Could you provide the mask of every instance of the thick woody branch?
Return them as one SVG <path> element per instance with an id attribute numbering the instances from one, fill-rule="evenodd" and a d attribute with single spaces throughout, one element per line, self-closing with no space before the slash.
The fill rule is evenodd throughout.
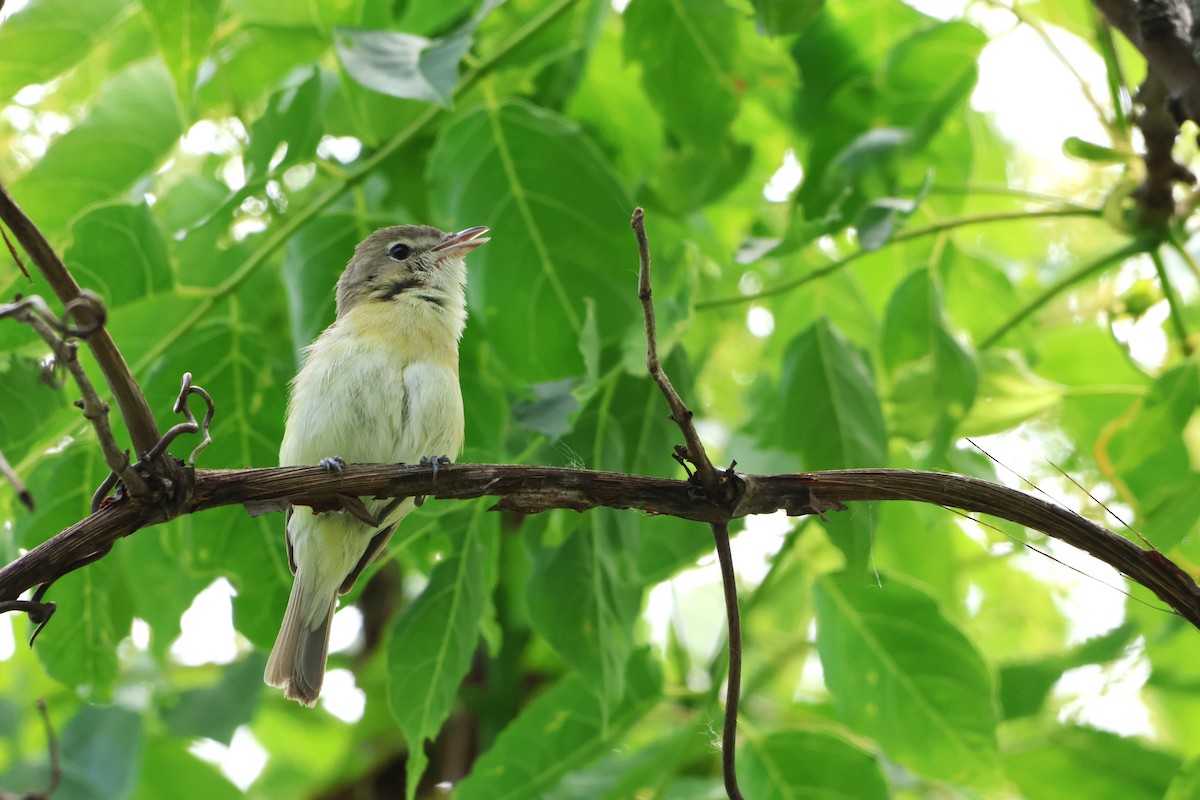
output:
<path id="1" fill-rule="evenodd" d="M 151 410 L 123 357 L 106 329 L 98 321 L 91 308 L 80 309 L 77 321 L 82 328 L 96 328 L 86 339 L 116 400 L 138 456 L 145 455 L 159 440 L 159 433 Z M 81 299 L 82 290 L 61 259 L 40 231 L 0 184 L 0 217 L 9 228 L 65 307 Z M 174 466 L 167 457 L 161 457 L 158 467 L 173 471 Z"/>
<path id="2" fill-rule="evenodd" d="M 1175 214 L 1174 183 L 1179 182 L 1190 184 L 1196 180 L 1191 172 L 1174 158 L 1172 150 L 1179 131 L 1178 124 L 1169 109 L 1169 100 L 1166 87 L 1153 71 L 1147 77 L 1137 92 L 1137 102 L 1143 107 L 1135 117 L 1135 122 L 1142 133 L 1145 144 L 1144 160 L 1146 172 L 1143 182 L 1135 192 L 1135 197 L 1141 209 L 1143 225 L 1152 229 L 1162 229 Z"/>
<path id="3" fill-rule="evenodd" d="M 1177 101 L 1185 116 L 1194 121 L 1200 121 L 1200 67 L 1193 55 L 1193 48 L 1185 26 L 1170 24 L 1146 25 L 1139 15 L 1140 4 L 1130 0 L 1092 0 L 1093 4 L 1113 26 L 1120 30 L 1142 54 L 1151 69 L 1164 83 L 1171 98 Z"/>
<path id="4" fill-rule="evenodd" d="M 846 470 L 764 476 L 738 473 L 740 493 L 730 511 L 695 496 L 695 487 L 686 481 L 563 468 L 460 464 L 440 468 L 436 480 L 425 466 L 347 464 L 341 476 L 331 475 L 319 466 L 236 470 L 197 470 L 174 509 L 143 507 L 128 499 L 117 499 L 0 570 L 0 601 L 17 599 L 24 591 L 57 578 L 138 529 L 184 514 L 227 505 L 282 506 L 287 503 L 330 509 L 342 507 L 338 496 L 383 497 L 425 495 L 442 499 L 500 498 L 492 509 L 536 513 L 558 508 L 582 511 L 601 506 L 714 523 L 784 509 L 789 515 L 819 514 L 844 508 L 843 503 L 858 501 L 909 500 L 993 515 L 1029 527 L 1084 550 L 1146 587 L 1192 624 L 1200 629 L 1200 589 L 1188 574 L 1156 551 L 1147 550 L 1070 511 L 1019 491 L 973 478 L 943 473 L 884 469 Z"/>

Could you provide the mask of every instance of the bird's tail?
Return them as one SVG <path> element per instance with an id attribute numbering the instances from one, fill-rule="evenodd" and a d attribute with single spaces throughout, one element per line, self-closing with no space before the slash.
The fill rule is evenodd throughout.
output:
<path id="1" fill-rule="evenodd" d="M 313 587 L 305 578 L 303 571 L 297 571 L 279 634 L 268 660 L 264 675 L 265 683 L 283 689 L 286 697 L 307 706 L 314 706 L 319 696 L 325 671 L 331 623 L 336 604 L 336 591 L 329 599 L 323 614 L 319 607 L 314 610 L 314 603 L 318 603 Z"/>

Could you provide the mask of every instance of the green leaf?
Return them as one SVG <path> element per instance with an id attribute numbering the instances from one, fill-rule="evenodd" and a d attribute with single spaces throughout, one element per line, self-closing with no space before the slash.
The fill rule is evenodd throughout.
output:
<path id="1" fill-rule="evenodd" d="M 894 235 L 907 221 L 924 200 L 933 183 L 933 172 L 929 171 L 913 199 L 890 197 L 872 201 L 861 212 L 855 225 L 860 246 L 867 251 L 876 250 L 888 243 Z"/>
<path id="2" fill-rule="evenodd" d="M 713 149 L 720 146 L 738 109 L 732 56 L 738 45 L 738 17 L 728 4 L 719 0 L 634 0 L 624 12 L 626 56 L 641 63 L 643 87 L 671 131 L 699 149 Z"/>
<path id="3" fill-rule="evenodd" d="M 882 586 L 869 585 L 862 578 L 830 576 L 816 580 L 817 643 L 826 682 L 839 717 L 858 733 L 874 738 L 889 756 L 919 774 L 939 779 L 978 785 L 990 784 L 997 776 L 996 712 L 991 674 L 981 655 L 959 629 L 943 616 L 932 597 L 892 576 L 883 575 Z"/>
<path id="4" fill-rule="evenodd" d="M 1101 800 L 1148 800 L 1162 798 L 1181 763 L 1177 757 L 1147 747 L 1136 739 L 1084 727 L 1061 727 L 1044 740 L 1030 742 L 1006 754 L 1004 760 L 1007 773 L 1024 796 L 1056 800 L 1085 797 Z"/>
<path id="5" fill-rule="evenodd" d="M 713 148 L 702 150 L 688 146 L 669 150 L 656 170 L 653 186 L 655 197 L 664 208 L 678 214 L 701 208 L 719 199 L 730 191 L 743 180 L 751 163 L 753 149 L 746 145 L 727 142 Z"/>
<path id="6" fill-rule="evenodd" d="M 635 579 L 629 557 L 629 516 L 610 509 L 595 509 L 589 513 L 589 519 L 558 548 L 540 558 L 527 590 L 531 624 L 587 682 L 605 701 L 622 697 L 627 660 L 633 648 L 632 630 L 640 604 L 642 587 Z"/>
<path id="7" fill-rule="evenodd" d="M 42 365 L 36 359 L 0 353 L 0 415 L 0 448 L 9 462 L 18 463 L 40 439 L 39 433 L 49 420 L 57 420 L 58 412 L 70 408 L 66 388 L 53 389 L 42 378 Z M 3 324 L 16 326 L 15 322 L 6 319 Z M 67 413 L 78 414 L 77 409 Z"/>
<path id="8" fill-rule="evenodd" d="M 625 682 L 626 692 L 619 703 L 605 706 L 582 676 L 570 675 L 531 702 L 500 734 L 491 748 L 476 761 L 470 774 L 456 788 L 455 800 L 518 800 L 543 797 L 554 789 L 563 776 L 580 768 L 611 749 L 632 725 L 647 714 L 661 700 L 662 680 L 656 661 L 643 650 L 630 659 Z"/>
<path id="9" fill-rule="evenodd" d="M 762 444 L 782 446 L 796 453 L 808 470 L 879 466 L 886 462 L 886 433 L 872 374 L 862 351 L 845 339 L 829 320 L 820 318 L 791 341 L 784 356 L 780 380 L 778 419 L 775 424 L 758 428 Z"/>
<path id="10" fill-rule="evenodd" d="M 142 718 L 136 713 L 116 706 L 100 707 L 84 705 L 62 731 L 59 743 L 62 762 L 63 781 L 54 793 L 55 800 L 122 800 L 130 796 L 135 787 L 141 763 L 144 735 Z"/>
<path id="11" fill-rule="evenodd" d="M 738 763 L 739 784 L 744 794 L 757 800 L 825 800 L 829 798 L 854 798 L 858 800 L 888 800 L 890 793 L 879 764 L 874 757 L 842 737 L 821 730 L 796 730 L 773 733 L 761 738 L 749 738 L 743 746 Z"/>
<path id="12" fill-rule="evenodd" d="M 472 45 L 475 31 L 484 18 L 504 0 L 485 0 L 479 11 L 452 34 L 442 39 L 432 40 L 410 34 L 378 30 L 336 29 L 335 36 L 337 51 L 344 67 L 352 78 L 367 88 L 398 98 L 434 101 L 449 108 L 458 77 L 458 66 Z"/>
<path id="13" fill-rule="evenodd" d="M 128 4 L 123 0 L 98 0 L 81 5 L 70 0 L 32 0 L 25 7 L 4 21 L 0 29 L 0 101 L 5 103 L 19 90 L 27 85 L 44 83 L 73 66 L 88 53 L 97 42 L 102 41 Z"/>
<path id="14" fill-rule="evenodd" d="M 491 243 L 472 254 L 470 294 L 473 329 L 493 344 L 501 360 L 518 379 L 534 384 L 583 374 L 584 366 L 578 343 L 586 315 L 586 297 L 605 312 L 597 318 L 602 342 L 616 343 L 629 325 L 642 323 L 635 298 L 636 250 L 628 233 L 628 214 L 633 206 L 600 155 L 575 125 L 555 114 L 518 100 L 473 107 L 460 113 L 443 125 L 430 158 L 428 171 L 432 208 L 445 229 L 487 224 L 495 231 Z M 629 269 L 616 266 L 622 253 L 628 254 Z"/>
<path id="15" fill-rule="evenodd" d="M 409 745 L 410 758 L 406 796 L 412 798 L 427 762 L 423 742 L 435 736 L 450 713 L 459 685 L 469 669 L 478 639 L 488 588 L 485 577 L 491 570 L 487 560 L 495 558 L 493 536 L 489 545 L 483 542 L 482 515 L 475 514 L 461 550 L 435 568 L 424 591 L 393 623 L 387 645 L 388 661 L 387 671 L 389 706 Z"/>
<path id="16" fill-rule="evenodd" d="M 136 792 L 132 796 L 133 800 L 159 800 L 170 797 L 176 798 L 193 797 L 209 800 L 237 800 L 246 796 L 220 772 L 219 768 L 198 758 L 190 753 L 186 742 L 178 739 L 156 738 L 146 743 L 142 769 Z"/>
<path id="17" fill-rule="evenodd" d="M 946 328 L 942 303 L 942 292 L 935 273 L 926 267 L 913 271 L 895 290 L 888 304 L 882 334 L 882 350 L 885 363 L 894 376 L 892 427 L 897 433 L 915 441 L 934 439 L 934 447 L 939 450 L 946 448 L 958 421 L 967 414 L 975 399 L 978 378 L 973 356 Z"/>
<path id="18" fill-rule="evenodd" d="M 309 77 L 303 81 L 275 92 L 268 101 L 267 109 L 250 127 L 250 141 L 244 155 L 248 178 L 261 178 L 272 172 L 302 161 L 311 160 L 322 133 L 319 114 L 321 83 L 320 72 L 314 69 Z M 285 152 L 277 164 L 271 163 L 280 144 L 287 146 Z"/>
<path id="19" fill-rule="evenodd" d="M 908 146 L 912 138 L 911 132 L 905 129 L 888 127 L 871 130 L 860 135 L 843 148 L 831 161 L 825 176 L 825 188 L 830 191 L 858 185 L 870 174 L 882 171 L 892 166 L 904 148 Z"/>
<path id="20" fill-rule="evenodd" d="M 89 205 L 111 199 L 127 191 L 137 179 L 153 169 L 174 144 L 182 131 L 171 80 L 161 62 L 155 60 L 136 63 L 108 81 L 90 113 L 76 126 L 54 142 L 40 161 L 12 185 L 11 193 L 44 231 L 61 231 L 69 220 Z"/>
<path id="21" fill-rule="evenodd" d="M 167 728 L 173 735 L 181 737 L 202 737 L 229 744 L 236 729 L 252 719 L 263 685 L 263 673 L 267 659 L 260 653 L 253 651 L 239 661 L 223 669 L 220 680 L 211 686 L 181 692 L 177 702 L 163 707 L 162 716 Z"/>
<path id="22" fill-rule="evenodd" d="M 1190 800 L 1200 795 L 1200 757 L 1194 757 L 1185 762 L 1170 784 L 1164 800 Z"/>
<path id="23" fill-rule="evenodd" d="M 179 108 L 190 117 L 192 94 L 199 66 L 206 55 L 223 0 L 140 0 L 161 54 L 172 76 L 179 100 Z"/>
<path id="24" fill-rule="evenodd" d="M 81 286 L 98 292 L 108 309 L 172 289 L 173 279 L 165 241 L 149 208 L 144 205 L 111 204 L 92 208 L 72 222 L 70 230 L 72 242 L 64 254 L 64 258 Z"/>
<path id="25" fill-rule="evenodd" d="M 541 433 L 551 438 L 559 438 L 571 430 L 571 418 L 579 410 L 579 404 L 572 392 L 576 381 L 572 379 L 566 379 L 559 381 L 532 385 L 533 400 L 514 403 L 512 409 L 514 419 L 521 427 Z"/>
<path id="26" fill-rule="evenodd" d="M 914 143 L 923 146 L 946 120 L 952 117 L 952 111 L 968 97 L 976 84 L 979 56 L 988 41 L 987 36 L 974 26 L 962 21 L 952 21 L 919 30 L 901 40 L 889 53 L 883 72 L 883 90 L 891 105 L 890 120 L 913 131 Z"/>
<path id="27" fill-rule="evenodd" d="M 756 12 L 756 18 L 761 29 L 771 36 L 801 33 L 810 25 L 820 12 L 825 0 L 754 0 L 753 4 Z"/>
<path id="28" fill-rule="evenodd" d="M 980 354 L 977 399 L 960 425 L 960 430 L 964 435 L 981 436 L 1008 430 L 1025 421 L 1033 418 L 1058 404 L 1066 393 L 1066 387 L 1047 381 L 1031 371 L 1017 352 L 1009 350 L 989 350 Z"/>

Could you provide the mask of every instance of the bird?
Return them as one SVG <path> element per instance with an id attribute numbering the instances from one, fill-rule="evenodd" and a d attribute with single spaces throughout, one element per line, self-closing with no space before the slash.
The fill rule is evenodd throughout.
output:
<path id="1" fill-rule="evenodd" d="M 380 463 L 445 463 L 460 454 L 464 436 L 463 405 L 459 381 L 458 350 L 467 319 L 465 254 L 489 241 L 485 225 L 448 233 L 427 225 L 398 225 L 376 230 L 358 245 L 336 285 L 336 318 L 308 347 L 291 387 L 280 453 L 281 466 L 318 465 L 339 475 L 346 462 Z M 363 570 L 382 553 L 397 524 L 416 504 L 411 497 L 399 502 L 363 498 L 368 514 L 355 514 L 347 509 L 318 512 L 304 505 L 289 508 L 285 530 L 288 560 L 294 579 L 279 633 L 265 668 L 264 681 L 305 706 L 316 705 L 326 668 L 331 624 L 339 596 L 349 591 Z"/>

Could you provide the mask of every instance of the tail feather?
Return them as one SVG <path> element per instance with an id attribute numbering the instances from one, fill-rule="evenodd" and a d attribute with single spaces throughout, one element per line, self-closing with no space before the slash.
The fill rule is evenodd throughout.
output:
<path id="1" fill-rule="evenodd" d="M 278 637 L 267 662 L 264 677 L 267 684 L 284 690 L 285 697 L 295 700 L 306 706 L 313 706 L 318 699 L 325 671 L 331 625 L 336 603 L 336 594 L 330 597 L 325 614 L 306 614 L 304 609 L 313 607 L 310 588 L 299 571 L 296 576 Z"/>

